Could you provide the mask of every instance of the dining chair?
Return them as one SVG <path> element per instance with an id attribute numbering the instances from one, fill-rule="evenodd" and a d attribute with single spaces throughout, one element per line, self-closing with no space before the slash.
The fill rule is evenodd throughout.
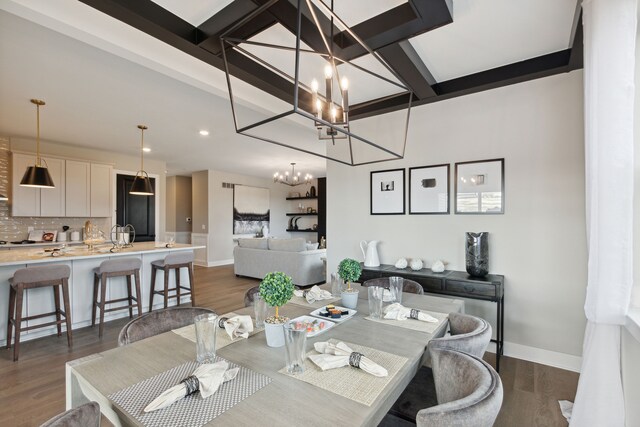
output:
<path id="1" fill-rule="evenodd" d="M 255 300 L 255 296 L 259 293 L 259 286 L 255 286 L 251 288 L 245 293 L 244 300 L 244 306 L 247 307 L 252 306 Z"/>
<path id="2" fill-rule="evenodd" d="M 423 287 L 419 283 L 409 279 L 403 279 L 403 292 L 412 293 L 420 295 L 423 295 L 424 293 Z M 389 280 L 388 276 L 383 278 L 370 279 L 366 281 L 362 284 L 363 287 L 378 286 L 387 289 L 390 287 Z"/>
<path id="3" fill-rule="evenodd" d="M 434 348 L 430 350 L 433 367 L 438 400 L 439 405 L 420 410 L 417 414 L 416 423 L 418 427 L 443 427 L 447 426 L 468 427 L 489 427 L 493 426 L 501 407 L 503 399 L 503 389 L 500 377 L 490 365 L 480 358 L 473 355 L 455 350 L 440 348 Z"/>
<path id="4" fill-rule="evenodd" d="M 99 427 L 101 418 L 99 403 L 95 402 L 90 402 L 57 415 L 45 422 L 39 427 Z"/>
<path id="5" fill-rule="evenodd" d="M 487 348 L 492 336 L 492 329 L 490 324 L 485 320 L 478 317 L 460 313 L 449 313 L 448 317 L 449 321 L 450 334 L 443 337 L 430 340 L 428 347 L 429 349 L 442 348 L 452 349 L 471 354 L 477 357 L 482 358 Z"/>
<path id="6" fill-rule="evenodd" d="M 134 319 L 127 323 L 122 329 L 119 334 L 118 341 L 118 346 L 122 346 L 153 336 L 192 324 L 195 316 L 202 314 L 211 313 L 215 314 L 215 311 L 206 308 L 194 307 L 174 307 L 170 308 L 157 310 Z"/>

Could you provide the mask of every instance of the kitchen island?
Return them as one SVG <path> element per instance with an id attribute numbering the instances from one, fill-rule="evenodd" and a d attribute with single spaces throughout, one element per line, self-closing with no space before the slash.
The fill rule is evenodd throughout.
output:
<path id="1" fill-rule="evenodd" d="M 93 271 L 102 261 L 124 257 L 136 257 L 141 259 L 141 301 L 145 314 L 149 309 L 151 262 L 162 259 L 171 252 L 193 251 L 202 247 L 183 244 L 176 244 L 168 249 L 164 243 L 142 242 L 114 253 L 110 251 L 112 245 L 97 246 L 91 251 L 85 246 L 64 247 L 59 256 L 53 256 L 42 247 L 31 249 L 0 251 L 0 346 L 6 346 L 9 287 L 8 281 L 18 269 L 41 265 L 62 264 L 68 265 L 71 269 L 69 283 L 72 329 L 91 325 L 93 290 Z M 51 287 L 27 290 L 22 308 L 24 316 L 53 311 L 54 301 Z M 126 297 L 126 277 L 115 277 L 108 280 L 107 295 L 108 300 Z M 21 341 L 57 333 L 55 326 L 22 332 Z M 105 321 L 128 316 L 127 310 L 105 313 Z M 23 326 L 50 322 L 51 318 L 46 317 L 25 322 Z M 181 269 L 181 283 L 188 283 L 188 274 L 186 269 Z M 156 297 L 154 301 L 154 309 L 163 307 L 162 298 Z M 158 287 L 162 286 L 163 278 L 161 273 L 156 279 Z M 175 286 L 174 274 L 170 273 L 170 287 Z M 181 298 L 181 303 L 189 302 L 190 296 Z M 177 300 L 171 299 L 170 304 L 175 305 Z"/>

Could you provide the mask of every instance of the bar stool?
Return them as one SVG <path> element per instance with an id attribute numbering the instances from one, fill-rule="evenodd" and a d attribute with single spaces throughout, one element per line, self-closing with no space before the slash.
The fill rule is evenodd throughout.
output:
<path id="1" fill-rule="evenodd" d="M 62 335 L 62 315 L 66 324 L 68 346 L 72 347 L 72 338 L 70 312 L 71 310 L 68 287 L 68 280 L 70 276 L 70 267 L 66 265 L 50 265 L 52 266 L 33 267 L 17 270 L 9 281 L 10 287 L 9 306 L 7 330 L 7 348 L 11 347 L 12 331 L 12 324 L 15 329 L 15 338 L 13 356 L 13 360 L 17 362 L 19 355 L 20 336 L 22 331 L 56 325 L 58 337 Z M 22 315 L 24 290 L 53 286 L 55 311 L 51 312 L 23 317 Z M 54 315 L 57 320 L 47 323 L 23 327 L 21 322 Z M 64 311 L 60 309 L 60 286 L 62 289 Z"/>
<path id="2" fill-rule="evenodd" d="M 149 312 L 153 311 L 153 300 L 155 294 L 163 295 L 164 301 L 164 308 L 168 308 L 168 300 L 171 298 L 177 298 L 177 304 L 180 305 L 180 300 L 181 296 L 191 295 L 191 303 L 195 308 L 195 297 L 193 279 L 193 270 L 194 252 L 178 252 L 167 255 L 163 260 L 153 261 L 151 264 L 152 268 L 150 294 Z M 155 290 L 156 274 L 157 270 L 163 271 L 164 277 L 164 286 L 162 290 Z M 189 276 L 189 287 L 182 286 L 180 282 L 180 268 L 187 268 Z M 175 270 L 176 283 L 176 287 L 169 289 L 169 271 Z M 175 295 L 169 295 L 169 292 L 175 292 Z M 185 290 L 189 292 L 181 293 L 181 290 Z"/>
<path id="3" fill-rule="evenodd" d="M 138 258 L 131 257 L 129 258 L 119 258 L 103 261 L 100 266 L 94 269 L 93 305 L 92 310 L 92 326 L 95 326 L 96 316 L 96 309 L 100 309 L 99 337 L 102 337 L 104 325 L 104 313 L 125 309 L 129 308 L 129 319 L 133 318 L 133 306 L 137 307 L 137 312 L 138 316 L 142 315 L 141 295 L 140 286 L 140 276 L 141 260 Z M 127 282 L 127 297 L 115 299 L 106 300 L 107 279 L 113 277 L 121 277 L 125 275 Z M 125 301 L 129 304 L 116 307 L 106 308 L 104 305 Z M 135 278 L 135 298 L 132 294 L 132 287 L 131 278 L 132 274 Z M 100 292 L 100 300 L 97 299 Z"/>

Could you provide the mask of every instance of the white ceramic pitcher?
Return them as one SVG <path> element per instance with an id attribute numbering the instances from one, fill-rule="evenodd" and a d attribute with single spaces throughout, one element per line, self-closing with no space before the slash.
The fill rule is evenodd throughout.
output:
<path id="1" fill-rule="evenodd" d="M 380 266 L 380 263 L 377 248 L 378 241 L 372 240 L 368 242 L 364 240 L 360 242 L 360 246 L 363 253 L 364 259 L 364 266 L 369 267 L 375 267 Z"/>

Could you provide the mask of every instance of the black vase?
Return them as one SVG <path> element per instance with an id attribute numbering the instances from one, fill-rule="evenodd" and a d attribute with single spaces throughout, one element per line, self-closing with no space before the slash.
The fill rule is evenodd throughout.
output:
<path id="1" fill-rule="evenodd" d="M 316 197 L 316 190 L 315 186 L 311 186 L 309 193 L 309 196 L 312 197 Z"/>
<path id="2" fill-rule="evenodd" d="M 487 275 L 489 270 L 488 267 L 488 232 L 480 232 L 476 233 L 470 232 L 466 232 L 466 270 L 470 276 L 483 277 Z"/>

